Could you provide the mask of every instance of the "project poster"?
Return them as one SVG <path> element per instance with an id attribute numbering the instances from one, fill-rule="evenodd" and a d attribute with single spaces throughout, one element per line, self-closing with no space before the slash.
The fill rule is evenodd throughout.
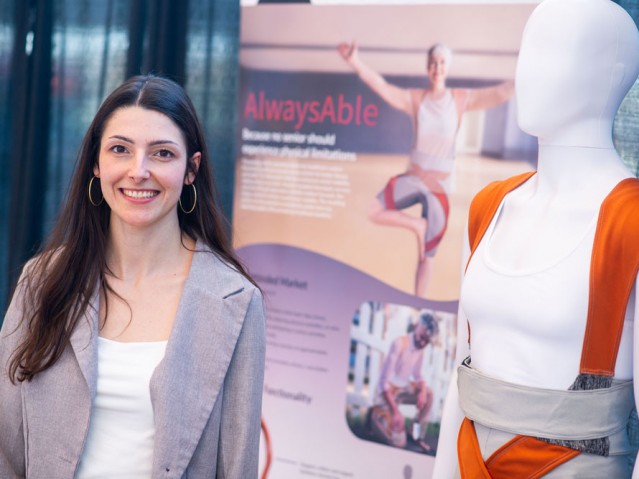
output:
<path id="1" fill-rule="evenodd" d="M 537 143 L 518 129 L 512 84 L 523 26 L 536 3 L 408 3 L 341 4 L 331 3 L 242 3 L 241 13 L 239 124 L 234 209 L 234 245 L 265 294 L 267 309 L 267 356 L 263 403 L 264 430 L 261 452 L 261 475 L 270 479 L 319 478 L 430 478 L 437 450 L 442 409 L 455 358 L 458 303 L 467 210 L 473 195 L 487 183 L 532 169 Z"/>

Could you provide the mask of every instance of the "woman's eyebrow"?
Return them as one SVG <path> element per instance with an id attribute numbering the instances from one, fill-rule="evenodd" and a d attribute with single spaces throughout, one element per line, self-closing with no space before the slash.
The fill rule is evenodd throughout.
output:
<path id="1" fill-rule="evenodd" d="M 113 135 L 108 138 L 109 139 L 117 139 L 130 143 L 134 143 L 132 139 L 129 138 L 122 135 Z"/>
<path id="2" fill-rule="evenodd" d="M 150 142 L 149 145 L 151 146 L 155 146 L 161 144 L 170 144 L 178 146 L 178 143 L 174 141 L 166 139 L 158 139 L 160 140 L 155 140 Z M 108 138 L 111 139 L 117 139 L 133 144 L 134 142 L 133 140 L 125 136 L 121 135 L 113 135 Z"/>
<path id="3" fill-rule="evenodd" d="M 149 143 L 150 146 L 155 146 L 161 144 L 170 144 L 178 146 L 178 143 L 175 142 L 171 140 L 155 140 Z"/>

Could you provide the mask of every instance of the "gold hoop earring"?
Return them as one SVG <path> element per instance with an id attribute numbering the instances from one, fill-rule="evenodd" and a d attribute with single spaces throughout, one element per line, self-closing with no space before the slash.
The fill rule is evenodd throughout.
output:
<path id="1" fill-rule="evenodd" d="M 91 204 L 95 207 L 99 206 L 104 201 L 104 197 L 102 194 L 100 201 L 96 203 L 93 199 L 92 196 L 92 186 L 93 182 L 96 177 L 94 174 L 88 184 L 88 197 Z"/>
<path id="2" fill-rule="evenodd" d="M 189 214 L 193 212 L 196 206 L 197 202 L 197 191 L 193 183 L 189 185 L 193 188 L 194 196 L 193 204 L 192 206 L 188 211 L 184 209 L 184 208 L 181 201 L 181 196 L 178 201 L 180 209 L 181 209 L 184 214 Z"/>

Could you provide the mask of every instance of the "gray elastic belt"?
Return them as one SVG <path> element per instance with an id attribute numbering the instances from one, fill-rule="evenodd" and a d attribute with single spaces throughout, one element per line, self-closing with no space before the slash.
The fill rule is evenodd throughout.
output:
<path id="1" fill-rule="evenodd" d="M 629 416 L 634 406 L 634 398 L 632 381 L 616 381 L 610 388 L 582 391 L 542 389 L 513 384 L 486 376 L 466 365 L 458 367 L 458 383 L 460 403 L 461 408 L 468 418 L 488 427 L 515 434 L 563 440 L 579 440 L 599 438 L 613 435 L 621 431 L 625 434 Z M 610 449 L 626 448 L 616 440 L 616 447 Z"/>

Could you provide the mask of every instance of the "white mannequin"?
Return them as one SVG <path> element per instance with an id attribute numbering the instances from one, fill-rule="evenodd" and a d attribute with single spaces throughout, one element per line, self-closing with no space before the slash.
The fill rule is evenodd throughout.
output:
<path id="1" fill-rule="evenodd" d="M 538 173 L 505 199 L 488 248 L 492 261 L 505 269 L 516 271 L 527 271 L 565 257 L 593 223 L 603 199 L 621 180 L 632 176 L 614 149 L 612 139 L 612 123 L 618 107 L 639 73 L 639 34 L 633 21 L 622 8 L 608 0 L 545 0 L 535 9 L 524 30 L 515 81 L 519 126 L 539 139 Z M 474 368 L 492 377 L 527 386 L 566 390 L 578 375 L 586 317 L 574 314 L 567 316 L 559 327 L 563 336 L 549 338 L 548 324 L 517 324 L 516 320 L 506 327 L 492 324 L 488 318 L 473 318 L 470 324 L 472 332 L 472 363 Z M 463 415 L 459 407 L 455 372 L 446 402 L 433 478 L 452 478 L 457 468 L 456 439 Z M 633 344 L 639 345 L 639 326 L 635 327 L 634 317 L 637 313 L 636 284 L 628 308 L 614 376 L 619 379 L 630 379 L 639 368 L 639 350 L 635 350 L 633 367 Z M 459 362 L 469 354 L 464 303 L 465 292 L 462 285 L 459 315 L 457 357 Z M 584 256 L 584 273 L 588 275 L 590 258 Z M 635 380 L 635 398 L 639 398 L 639 381 Z M 566 291 L 570 290 L 571 278 L 566 278 Z M 639 478 L 639 467 L 635 467 L 633 478 Z M 587 303 L 587 297 L 579 300 Z"/>

